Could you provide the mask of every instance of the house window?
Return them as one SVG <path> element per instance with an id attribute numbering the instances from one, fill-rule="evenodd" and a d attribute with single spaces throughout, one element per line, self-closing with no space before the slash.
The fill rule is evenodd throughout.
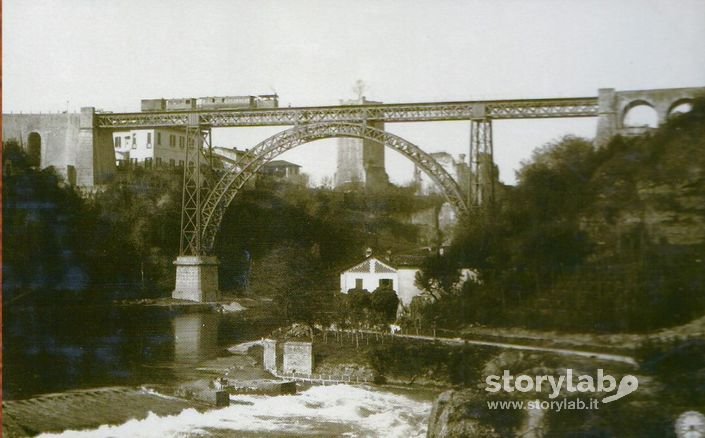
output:
<path id="1" fill-rule="evenodd" d="M 136 139 L 136 133 L 133 133 L 132 136 L 132 149 L 136 149 L 137 148 Z"/>
<path id="2" fill-rule="evenodd" d="M 355 289 L 363 289 L 363 279 L 358 278 L 356 279 L 355 280 Z"/>
<path id="3" fill-rule="evenodd" d="M 152 159 L 151 157 L 147 157 L 146 159 L 145 157 L 145 163 L 144 163 L 146 168 L 152 168 Z"/>
<path id="4" fill-rule="evenodd" d="M 114 140 L 114 146 L 117 150 L 118 149 L 121 147 L 121 137 L 115 137 Z"/>
<path id="5" fill-rule="evenodd" d="M 169 146 L 174 147 L 176 146 L 176 139 L 175 135 L 170 135 L 169 138 Z"/>
<path id="6" fill-rule="evenodd" d="M 149 132 L 147 134 L 147 148 L 151 148 L 152 138 L 152 134 L 153 133 Z"/>
<path id="7" fill-rule="evenodd" d="M 184 162 L 183 160 L 179 160 L 179 167 L 183 167 L 184 166 Z"/>
<path id="8" fill-rule="evenodd" d="M 173 167 L 171 168 L 175 167 L 175 161 L 174 159 L 170 159 L 169 161 L 170 165 L 170 167 Z"/>
<path id="9" fill-rule="evenodd" d="M 393 283 L 392 279 L 379 279 L 379 286 L 380 288 L 385 287 L 391 288 L 393 287 Z"/>
<path id="10" fill-rule="evenodd" d="M 161 167 L 162 163 L 162 158 L 158 157 L 155 159 L 156 165 L 157 167 Z"/>
<path id="11" fill-rule="evenodd" d="M 161 134 L 162 133 L 158 132 L 156 134 L 156 139 L 157 145 L 161 145 Z"/>
<path id="12" fill-rule="evenodd" d="M 182 138 L 180 135 L 179 140 L 179 145 L 181 149 L 183 149 L 185 144 L 185 140 L 183 136 Z"/>

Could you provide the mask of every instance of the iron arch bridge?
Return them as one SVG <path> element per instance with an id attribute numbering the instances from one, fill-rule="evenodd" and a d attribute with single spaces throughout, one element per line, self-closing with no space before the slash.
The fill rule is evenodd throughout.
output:
<path id="1" fill-rule="evenodd" d="M 322 139 L 340 137 L 352 137 L 370 140 L 391 148 L 402 154 L 413 162 L 442 188 L 445 198 L 458 213 L 465 214 L 469 210 L 459 185 L 438 162 L 416 145 L 391 133 L 371 127 L 364 123 L 331 122 L 300 125 L 274 135 L 255 146 L 246 157 L 237 162 L 235 166 L 224 174 L 211 189 L 202 204 L 200 221 L 201 227 L 200 245 L 188 244 L 186 246 L 206 254 L 211 253 L 224 213 L 234 198 L 263 165 L 285 152 L 306 143 Z"/>

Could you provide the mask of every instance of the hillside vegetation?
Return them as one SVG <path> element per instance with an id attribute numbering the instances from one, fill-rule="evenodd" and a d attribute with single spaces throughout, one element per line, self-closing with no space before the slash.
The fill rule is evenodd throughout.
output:
<path id="1" fill-rule="evenodd" d="M 692 111 L 675 117 L 647 136 L 627 138 L 616 137 L 605 148 L 595 149 L 590 142 L 570 136 L 539 149 L 518 173 L 519 184 L 507 193 L 501 204 L 472 214 L 458 229 L 457 237 L 446 254 L 428 260 L 420 284 L 451 285 L 458 277 L 458 267 L 472 267 L 478 271 L 479 283 L 466 284 L 462 291 L 442 286 L 443 298 L 424 310 L 426 319 L 438 319 L 453 327 L 476 323 L 496 325 L 591 331 L 638 331 L 683 323 L 705 313 L 705 117 L 705 100 L 695 101 Z"/>

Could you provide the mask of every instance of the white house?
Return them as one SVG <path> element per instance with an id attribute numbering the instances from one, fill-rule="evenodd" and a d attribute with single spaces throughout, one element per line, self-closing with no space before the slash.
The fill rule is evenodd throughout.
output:
<path id="1" fill-rule="evenodd" d="M 154 128 L 152 129 L 138 129 L 127 131 L 117 131 L 113 133 L 113 141 L 115 152 L 116 164 L 121 165 L 125 163 L 136 165 L 143 165 L 147 167 L 176 166 L 183 166 L 186 158 L 185 149 L 187 141 L 186 131 L 172 128 Z"/>
<path id="2" fill-rule="evenodd" d="M 388 285 L 396 292 L 399 299 L 404 306 L 408 306 L 413 298 L 423 292 L 414 285 L 417 268 L 397 268 L 386 262 L 370 256 L 363 261 L 341 272 L 340 277 L 340 289 L 341 293 L 347 293 L 351 289 L 366 289 L 369 293 L 381 286 Z"/>

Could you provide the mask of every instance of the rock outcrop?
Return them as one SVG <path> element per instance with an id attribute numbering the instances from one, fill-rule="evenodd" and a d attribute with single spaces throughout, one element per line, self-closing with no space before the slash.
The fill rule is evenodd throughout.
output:
<path id="1" fill-rule="evenodd" d="M 498 437 L 502 436 L 487 422 L 486 401 L 473 389 L 466 389 L 462 390 L 450 390 L 440 394 L 434 403 L 429 421 L 427 437 L 431 438 Z"/>

